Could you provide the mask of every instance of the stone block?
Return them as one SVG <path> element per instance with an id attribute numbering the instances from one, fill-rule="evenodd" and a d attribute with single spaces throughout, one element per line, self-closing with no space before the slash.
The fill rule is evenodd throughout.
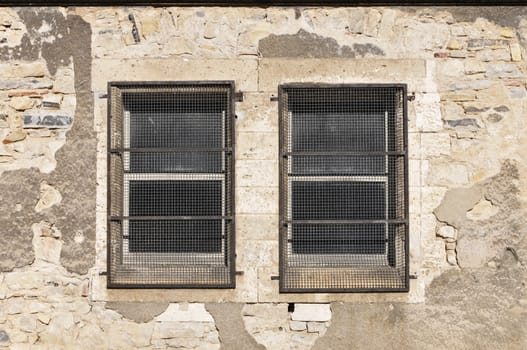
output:
<path id="1" fill-rule="evenodd" d="M 433 186 L 447 186 L 445 187 L 458 186 L 456 187 L 467 185 L 469 182 L 469 178 L 468 171 L 466 165 L 457 163 L 449 162 L 435 162 L 431 167 L 431 171 L 429 172 L 427 180 L 427 184 Z"/>
<path id="2" fill-rule="evenodd" d="M 2 143 L 4 144 L 8 144 L 24 140 L 27 136 L 27 134 L 25 131 L 21 130 L 15 130 L 11 132 L 3 139 Z"/>
<path id="3" fill-rule="evenodd" d="M 442 129 L 442 122 L 440 106 L 440 98 L 438 94 L 430 93 L 424 94 L 416 94 L 415 105 L 416 123 L 416 127 L 421 131 L 437 131 Z"/>
<path id="4" fill-rule="evenodd" d="M 279 249 L 277 240 L 270 241 L 262 240 L 245 240 L 245 241 L 237 243 L 237 256 L 240 266 L 257 267 L 269 267 L 278 266 L 278 253 Z"/>
<path id="5" fill-rule="evenodd" d="M 485 48 L 495 49 L 504 48 L 508 47 L 508 40 L 498 39 L 469 39 L 467 42 L 467 49 L 470 51 L 476 51 L 481 50 Z"/>
<path id="6" fill-rule="evenodd" d="M 494 79 L 497 78 L 524 78 L 525 76 L 520 72 L 518 68 L 515 64 L 507 63 L 499 63 L 493 64 L 488 66 L 485 75 L 486 77 Z"/>
<path id="7" fill-rule="evenodd" d="M 158 322 L 214 322 L 212 317 L 205 308 L 204 304 L 190 303 L 191 304 L 185 303 L 177 304 L 171 303 L 165 311 L 154 319 Z"/>
<path id="8" fill-rule="evenodd" d="M 434 209 L 440 205 L 447 190 L 447 187 L 422 187 L 422 196 L 421 209 L 422 213 L 426 214 L 434 212 Z"/>
<path id="9" fill-rule="evenodd" d="M 73 120 L 72 116 L 68 112 L 64 111 L 56 110 L 58 111 L 52 110 L 35 109 L 26 111 L 23 115 L 24 128 L 67 128 L 71 127 Z"/>
<path id="10" fill-rule="evenodd" d="M 517 43 L 511 43 L 510 46 L 510 50 L 511 60 L 514 62 L 520 62 L 522 59 L 521 46 Z"/>
<path id="11" fill-rule="evenodd" d="M 467 218 L 471 220 L 476 221 L 488 220 L 499 212 L 499 208 L 483 197 L 474 207 L 467 212 Z"/>
<path id="12" fill-rule="evenodd" d="M 278 214 L 278 200 L 279 196 L 277 187 L 241 187 L 236 192 L 236 214 Z"/>
<path id="13" fill-rule="evenodd" d="M 8 78 L 27 78 L 34 77 L 32 78 L 44 77 L 47 73 L 47 69 L 45 63 L 40 61 L 34 61 L 32 62 L 12 62 L 0 64 L 0 76 Z"/>
<path id="14" fill-rule="evenodd" d="M 236 160 L 276 160 L 278 156 L 278 133 L 246 132 L 237 132 L 236 139 Z M 266 176 L 263 173 L 262 176 Z"/>
<path id="15" fill-rule="evenodd" d="M 243 240 L 247 239 L 254 240 L 278 240 L 278 222 L 279 220 L 278 215 L 237 215 L 236 220 L 236 233 L 237 239 Z"/>
<path id="16" fill-rule="evenodd" d="M 484 63 L 477 60 L 466 60 L 464 64 L 464 70 L 465 74 L 470 75 L 484 73 L 486 72 L 486 66 Z"/>
<path id="17" fill-rule="evenodd" d="M 474 80 L 472 81 L 458 82 L 450 85 L 448 89 L 452 91 L 461 90 L 479 90 L 486 89 L 492 86 L 493 82 L 489 80 Z"/>
<path id="18" fill-rule="evenodd" d="M 450 135 L 446 133 L 423 133 L 421 136 L 421 150 L 423 158 L 434 158 L 440 156 L 446 156 L 450 155 L 451 151 Z"/>
<path id="19" fill-rule="evenodd" d="M 480 239 L 482 238 L 461 237 L 457 242 L 456 250 L 457 254 L 457 262 L 461 268 L 482 268 L 495 254 L 490 247 L 490 242 Z"/>
<path id="20" fill-rule="evenodd" d="M 408 91 L 422 91 L 426 88 L 424 81 L 426 77 L 425 61 L 413 59 L 406 60 L 394 59 L 352 59 L 299 59 L 265 58 L 260 61 L 258 74 L 259 78 L 259 91 L 276 92 L 278 85 L 290 82 L 310 82 L 343 83 L 391 83 L 408 82 Z"/>
<path id="21" fill-rule="evenodd" d="M 236 187 L 274 187 L 278 186 L 279 168 L 278 160 L 236 160 Z"/>
<path id="22" fill-rule="evenodd" d="M 44 79 L 24 78 L 25 79 L 20 79 L 0 80 L 0 90 L 4 90 L 25 89 L 29 90 L 40 89 L 49 89 L 53 87 L 53 83 L 48 79 Z"/>
<path id="23" fill-rule="evenodd" d="M 323 322 L 308 322 L 307 325 L 307 329 L 309 333 L 318 333 L 323 336 L 327 328 L 325 323 Z"/>
<path id="24" fill-rule="evenodd" d="M 451 238 L 455 239 L 457 236 L 457 231 L 454 227 L 447 225 L 443 225 L 445 226 L 441 226 L 437 231 L 437 235 L 443 238 Z"/>
<path id="25" fill-rule="evenodd" d="M 44 280 L 42 274 L 35 272 L 11 272 L 5 275 L 5 282 L 10 290 L 23 290 L 43 288 L 44 284 Z"/>
<path id="26" fill-rule="evenodd" d="M 421 160 L 411 159 L 408 162 L 409 166 L 408 173 L 409 171 L 408 177 L 409 175 L 409 186 L 412 187 L 417 187 L 421 186 Z"/>
<path id="27" fill-rule="evenodd" d="M 62 197 L 59 191 L 53 187 L 48 184 L 45 181 L 40 184 L 40 191 L 39 200 L 35 207 L 35 211 L 38 213 L 43 211 L 61 202 L 62 201 Z"/>
<path id="28" fill-rule="evenodd" d="M 290 321 L 290 329 L 293 331 L 303 331 L 307 329 L 307 323 L 303 321 Z"/>
<path id="29" fill-rule="evenodd" d="M 265 132 L 278 131 L 278 102 L 270 100 L 271 96 L 276 96 L 276 93 L 244 93 L 244 101 L 236 104 L 236 113 L 237 117 L 236 122 L 236 131 L 248 131 Z"/>
<path id="30" fill-rule="evenodd" d="M 36 102 L 36 100 L 27 96 L 18 96 L 16 97 L 12 97 L 8 103 L 10 107 L 18 111 L 23 111 L 31 108 L 35 106 Z"/>
<path id="31" fill-rule="evenodd" d="M 235 80 L 236 89 L 246 92 L 257 91 L 257 64 L 256 60 L 232 59 L 215 59 L 199 60 L 177 59 L 139 58 L 135 59 L 93 59 L 92 74 L 92 91 L 106 91 L 108 81 L 174 81 L 221 80 Z"/>
<path id="32" fill-rule="evenodd" d="M 325 322 L 331 320 L 331 310 L 329 304 L 306 304 L 296 303 L 295 306 L 294 311 L 291 315 L 291 319 L 294 321 L 310 321 Z"/>

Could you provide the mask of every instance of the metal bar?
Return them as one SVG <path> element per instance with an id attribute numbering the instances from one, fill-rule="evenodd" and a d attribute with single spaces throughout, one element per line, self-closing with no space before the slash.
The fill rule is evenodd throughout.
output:
<path id="1" fill-rule="evenodd" d="M 337 151 L 329 151 L 324 152 L 281 152 L 282 157 L 285 156 L 406 156 L 406 152 L 389 151 L 387 152 L 380 151 L 376 152 L 359 152 Z"/>
<path id="2" fill-rule="evenodd" d="M 225 152 L 229 153 L 233 151 L 232 147 L 220 148 L 174 148 L 160 147 L 158 148 L 152 147 L 148 148 L 113 148 L 109 149 L 110 153 L 134 152 L 138 153 L 149 152 L 155 153 L 156 152 Z"/>
<path id="3" fill-rule="evenodd" d="M 179 220 L 183 221 L 184 220 L 233 220 L 233 216 L 109 216 L 111 221 L 133 220 L 140 221 L 162 221 Z"/>
<path id="4" fill-rule="evenodd" d="M 380 219 L 378 220 L 288 220 L 282 221 L 282 224 L 407 224 L 409 220 L 403 219 L 388 219 L 384 220 Z"/>

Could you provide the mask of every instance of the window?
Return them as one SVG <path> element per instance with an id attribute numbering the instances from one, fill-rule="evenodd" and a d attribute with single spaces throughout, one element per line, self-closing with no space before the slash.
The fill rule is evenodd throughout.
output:
<path id="1" fill-rule="evenodd" d="M 108 287 L 145 288 L 234 288 L 234 282 L 233 123 L 233 82 L 203 82 L 121 83 L 109 83 L 109 90 L 108 211 Z"/>
<path id="2" fill-rule="evenodd" d="M 291 84 L 279 86 L 280 134 L 280 292 L 333 292 L 408 291 L 408 229 L 406 127 L 406 85 L 326 85 Z"/>

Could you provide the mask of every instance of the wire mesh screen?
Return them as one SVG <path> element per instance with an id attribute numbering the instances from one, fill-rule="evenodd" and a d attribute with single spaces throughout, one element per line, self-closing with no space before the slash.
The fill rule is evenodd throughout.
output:
<path id="1" fill-rule="evenodd" d="M 110 83 L 109 112 L 109 182 L 108 287 L 145 288 L 234 288 L 233 130 L 233 82 L 164 83 Z"/>
<path id="2" fill-rule="evenodd" d="M 279 87 L 280 119 L 280 151 L 281 155 L 280 176 L 280 292 L 408 291 L 408 251 L 406 119 L 406 85 L 323 85 L 291 84 Z"/>

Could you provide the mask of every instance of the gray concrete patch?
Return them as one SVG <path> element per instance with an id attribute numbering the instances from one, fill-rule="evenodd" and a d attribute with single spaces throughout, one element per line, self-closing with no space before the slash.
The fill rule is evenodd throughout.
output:
<path id="1" fill-rule="evenodd" d="M 215 321 L 216 327 L 218 329 L 222 350 L 236 350 L 240 349 L 247 350 L 262 350 L 266 348 L 262 345 L 258 344 L 250 334 L 246 330 L 242 318 L 242 312 L 243 304 L 231 303 L 211 303 L 205 305 L 206 309 L 213 317 Z"/>
<path id="2" fill-rule="evenodd" d="M 354 44 L 352 47 L 345 45 L 341 47 L 335 39 L 321 36 L 301 29 L 295 34 L 276 35 L 272 34 L 265 38 L 259 40 L 259 51 L 262 57 L 293 57 L 316 58 L 347 57 L 349 58 L 362 57 L 369 55 L 378 56 L 384 56 L 384 51 L 376 45 L 370 44 Z"/>
<path id="3" fill-rule="evenodd" d="M 145 323 L 151 321 L 155 317 L 159 315 L 165 311 L 169 305 L 169 303 L 156 303 L 134 302 L 106 302 L 106 308 L 113 310 L 117 312 L 126 318 L 133 321 L 137 323 Z"/>

